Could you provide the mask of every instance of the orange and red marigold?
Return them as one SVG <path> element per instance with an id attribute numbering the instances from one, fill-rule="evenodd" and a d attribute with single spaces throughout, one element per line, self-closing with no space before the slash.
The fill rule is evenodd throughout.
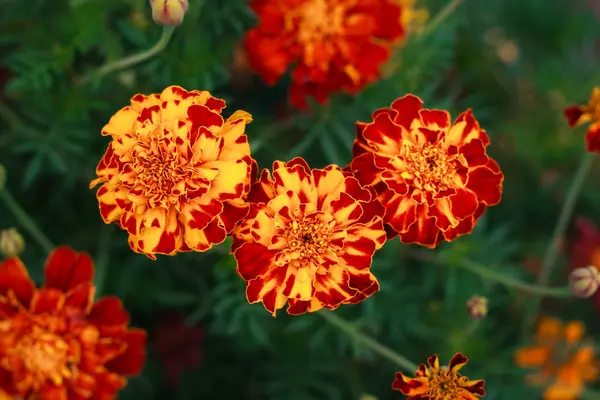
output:
<path id="1" fill-rule="evenodd" d="M 263 171 L 259 180 L 253 186 L 248 198 L 251 204 L 250 213 L 233 232 L 232 251 L 237 261 L 237 271 L 247 283 L 246 293 L 249 303 L 261 302 L 273 315 L 288 302 L 288 314 L 299 314 L 316 311 L 322 308 L 334 309 L 344 303 L 356 303 L 379 290 L 379 283 L 370 271 L 373 253 L 384 245 L 386 238 L 382 220 L 383 210 L 372 188 L 365 188 L 350 174 L 333 165 L 320 169 L 311 169 L 302 158 L 296 158 L 287 163 L 276 161 L 273 166 L 272 177 L 268 170 Z"/>
<path id="2" fill-rule="evenodd" d="M 409 396 L 407 400 L 477 400 L 477 398 L 485 396 L 485 380 L 470 380 L 466 377 L 461 375 L 458 371 L 467 363 L 468 358 L 461 353 L 457 353 L 452 358 L 448 366 L 440 366 L 438 355 L 433 355 L 427 359 L 428 365 L 420 364 L 417 370 L 414 378 L 407 377 L 401 372 L 397 372 L 391 388 Z"/>
<path id="3" fill-rule="evenodd" d="M 0 264 L 0 390 L 21 399 L 115 399 L 118 391 L 126 385 L 125 376 L 139 374 L 145 361 L 146 334 L 143 330 L 128 329 L 129 317 L 118 298 L 106 297 L 98 301 L 94 301 L 95 288 L 92 284 L 94 269 L 93 262 L 87 254 L 77 253 L 66 247 L 60 247 L 50 254 L 45 267 L 45 284 L 37 290 L 22 263 L 17 257 L 7 259 Z"/>
<path id="4" fill-rule="evenodd" d="M 249 190 L 252 171 L 256 172 L 255 162 L 251 158 L 245 127 L 252 119 L 248 113 L 238 110 L 225 121 L 221 115 L 225 102 L 212 96 L 207 91 L 188 91 L 173 85 L 159 94 L 146 95 L 138 94 L 131 99 L 131 104 L 118 111 L 103 129 L 101 134 L 113 137 L 96 170 L 98 178 L 92 181 L 90 187 L 102 184 L 97 193 L 101 216 L 107 224 L 113 222 L 129 233 L 129 244 L 133 250 L 154 259 L 156 254 L 173 255 L 178 252 L 191 251 L 206 251 L 216 244 L 223 242 L 236 223 L 247 214 L 248 207 L 243 199 Z"/>
<path id="5" fill-rule="evenodd" d="M 483 214 L 487 207 L 497 204 L 501 201 L 503 175 L 497 163 L 485 153 L 490 139 L 469 110 L 460 114 L 452 124 L 448 111 L 422 108 L 423 102 L 416 96 L 407 95 L 391 103 L 391 107 L 378 110 L 373 113 L 373 121 L 369 123 L 357 122 L 357 137 L 353 147 L 354 157 L 350 167 L 363 185 L 374 185 L 386 210 L 384 218 L 390 237 L 398 234 L 402 242 L 419 244 L 433 248 L 444 240 L 450 241 L 473 230 L 475 223 Z"/>
<path id="6" fill-rule="evenodd" d="M 570 321 L 564 324 L 557 318 L 543 317 L 538 325 L 534 344 L 520 349 L 515 353 L 515 363 L 519 366 L 525 368 L 534 368 L 536 371 L 526 376 L 526 381 L 529 385 L 544 387 L 543 400 L 577 400 L 583 392 L 587 383 L 593 383 L 598 377 L 599 370 L 593 342 L 584 341 L 585 325 L 580 321 Z"/>
<path id="7" fill-rule="evenodd" d="M 303 109 L 307 105 L 306 96 L 311 96 L 323 104 L 332 92 L 343 91 L 355 93 L 380 77 L 379 67 L 389 58 L 392 45 L 402 40 L 406 36 L 407 22 L 403 14 L 411 15 L 410 4 L 406 9 L 403 3 L 409 4 L 413 1 L 382 0 L 378 1 L 364 0 L 254 0 L 249 4 L 259 18 L 259 24 L 247 33 L 245 45 L 251 67 L 258 72 L 268 84 L 275 84 L 290 66 L 294 64 L 290 92 L 291 103 Z"/>
<path id="8" fill-rule="evenodd" d="M 587 151 L 600 154 L 600 87 L 595 87 L 592 92 L 588 104 L 584 105 L 572 106 L 567 107 L 564 112 L 570 126 L 573 127 L 591 122 L 586 134 L 586 147 Z"/>

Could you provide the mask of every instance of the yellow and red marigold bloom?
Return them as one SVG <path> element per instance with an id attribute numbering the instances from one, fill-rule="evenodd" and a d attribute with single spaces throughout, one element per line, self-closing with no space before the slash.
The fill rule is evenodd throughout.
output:
<path id="1" fill-rule="evenodd" d="M 382 218 L 383 210 L 372 188 L 363 188 L 353 176 L 334 165 L 321 169 L 311 169 L 303 159 L 296 158 L 287 163 L 276 161 L 273 165 L 272 177 L 268 170 L 263 170 L 260 179 L 253 185 L 248 199 L 251 204 L 250 213 L 232 233 L 233 238 L 232 251 L 238 263 L 237 271 L 247 284 L 246 295 L 250 303 L 262 302 L 265 308 L 274 315 L 289 301 L 287 312 L 293 315 L 316 311 L 322 308 L 335 309 L 341 304 L 357 303 L 379 290 L 379 284 L 370 270 L 373 253 L 384 245 L 386 238 Z"/>
<path id="2" fill-rule="evenodd" d="M 555 318 L 543 318 L 538 326 L 534 345 L 520 349 L 515 354 L 515 363 L 519 366 L 525 368 L 536 368 L 537 372 L 527 376 L 527 383 L 533 386 L 541 386 L 545 388 L 542 400 L 577 400 L 587 384 L 596 380 L 598 376 L 598 363 L 595 357 L 595 349 L 592 342 L 585 342 L 583 338 L 585 330 L 584 324 L 579 321 L 571 321 L 563 325 L 561 321 Z"/>
<path id="3" fill-rule="evenodd" d="M 503 174 L 497 163 L 485 153 L 490 139 L 469 110 L 460 114 L 453 124 L 447 111 L 422 108 L 423 102 L 416 96 L 407 95 L 392 102 L 391 108 L 379 109 L 373 113 L 373 121 L 369 123 L 357 122 L 357 137 L 353 147 L 354 157 L 350 167 L 363 185 L 374 185 L 386 210 L 384 218 L 390 238 L 398 234 L 402 242 L 419 244 L 433 248 L 444 240 L 450 241 L 473 230 L 475 223 L 483 214 L 487 206 L 497 205 L 501 201 Z"/>
<path id="4" fill-rule="evenodd" d="M 129 316 L 117 297 L 107 297 L 94 301 L 95 289 L 92 283 L 94 268 L 91 258 L 86 253 L 77 253 L 67 247 L 59 247 L 51 253 L 45 265 L 45 284 L 37 290 L 21 260 L 15 257 L 7 259 L 0 264 L 0 390 L 21 399 L 116 399 L 118 391 L 126 385 L 125 376 L 137 375 L 141 370 L 145 361 L 146 332 L 138 329 L 128 329 Z"/>
<path id="5" fill-rule="evenodd" d="M 564 110 L 564 114 L 568 121 L 568 123 L 572 128 L 586 123 L 591 122 L 586 134 L 586 147 L 587 151 L 595 153 L 600 153 L 600 86 L 594 88 L 587 105 L 569 106 Z"/>
<path id="6" fill-rule="evenodd" d="M 402 15 L 407 12 L 402 3 L 394 0 L 252 0 L 250 5 L 259 18 L 259 24 L 247 33 L 245 45 L 251 67 L 258 72 L 267 84 L 275 84 L 292 64 L 293 66 L 290 94 L 291 102 L 299 108 L 307 107 L 306 96 L 311 96 L 321 103 L 325 103 L 330 93 L 340 91 L 355 93 L 368 84 L 378 79 L 380 66 L 388 60 L 392 45 L 402 40 L 406 35 L 406 19 Z"/>
<path id="7" fill-rule="evenodd" d="M 485 380 L 469 380 L 466 376 L 462 376 L 458 371 L 468 362 L 468 358 L 461 353 L 457 353 L 452 358 L 448 366 L 440 366 L 438 355 L 433 355 L 427 359 L 428 365 L 420 364 L 417 370 L 414 378 L 407 377 L 401 372 L 397 372 L 394 381 L 391 389 L 399 391 L 403 394 L 409 396 L 407 400 L 477 400 L 477 398 L 485 396 Z"/>
<path id="8" fill-rule="evenodd" d="M 131 99 L 131 104 L 118 111 L 103 129 L 102 135 L 112 135 L 112 140 L 97 167 L 98 178 L 91 182 L 90 188 L 102 182 L 97 194 L 101 216 L 106 223 L 114 222 L 129 233 L 129 244 L 134 251 L 155 259 L 155 254 L 173 255 L 178 252 L 193 251 L 205 251 L 224 241 L 237 222 L 247 214 L 248 207 L 244 199 L 250 188 L 252 171 L 256 172 L 256 165 L 251 157 L 245 127 L 252 119 L 249 113 L 237 111 L 226 120 L 220 115 L 226 103 L 205 91 L 188 91 L 172 85 L 159 94 L 146 95 L 138 94 Z"/>

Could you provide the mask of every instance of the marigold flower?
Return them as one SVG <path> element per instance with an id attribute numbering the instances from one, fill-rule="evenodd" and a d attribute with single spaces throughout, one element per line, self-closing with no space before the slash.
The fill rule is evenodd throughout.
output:
<path id="1" fill-rule="evenodd" d="M 247 283 L 246 293 L 249 303 L 262 302 L 264 306 L 273 316 L 289 301 L 287 312 L 293 315 L 316 311 L 322 308 L 335 309 L 341 304 L 355 304 L 379 290 L 379 283 L 370 271 L 373 253 L 384 245 L 386 238 L 381 217 L 383 210 L 372 189 L 363 188 L 353 176 L 334 165 L 321 169 L 311 169 L 303 159 L 296 158 L 287 163 L 278 161 L 273 164 L 272 178 L 268 170 L 263 170 L 259 181 L 254 184 L 248 198 L 251 203 L 250 213 L 232 233 L 233 238 L 232 251 L 238 263 L 237 271 Z"/>
<path id="2" fill-rule="evenodd" d="M 538 326 L 534 345 L 520 349 L 515 354 L 515 363 L 519 366 L 525 368 L 537 368 L 538 372 L 526 376 L 527 383 L 533 386 L 542 386 L 546 388 L 543 395 L 543 400 L 556 400 L 577 399 L 584 389 L 586 382 L 592 382 L 598 378 L 598 364 L 595 358 L 595 350 L 593 344 L 582 341 L 586 329 L 581 321 L 571 321 L 563 325 L 561 321 L 555 318 L 542 318 Z"/>
<path id="3" fill-rule="evenodd" d="M 194 368 L 200 366 L 204 339 L 204 332 L 202 328 L 194 326 L 189 326 L 182 315 L 177 312 L 169 312 L 163 316 L 155 330 L 153 346 L 155 349 L 157 360 L 162 364 L 166 374 L 166 378 L 169 383 L 174 385 L 178 383 L 181 376 L 187 368 Z"/>
<path id="4" fill-rule="evenodd" d="M 220 114 L 226 103 L 205 91 L 188 91 L 176 86 L 170 86 L 161 93 L 147 96 L 139 94 L 131 98 L 131 104 L 116 113 L 102 131 L 102 135 L 112 135 L 112 141 L 96 169 L 98 177 L 90 183 L 91 188 L 103 182 L 97 193 L 101 216 L 106 223 L 114 222 L 129 233 L 129 244 L 134 251 L 155 259 L 155 254 L 173 255 L 178 252 L 195 251 L 206 251 L 216 244 L 223 242 L 236 223 L 247 214 L 248 206 L 244 200 L 250 188 L 251 173 L 257 167 L 251 156 L 247 138 L 244 133 L 245 125 L 253 119 L 245 111 L 237 111 L 225 121 Z"/>
<path id="5" fill-rule="evenodd" d="M 401 372 L 396 372 L 395 380 L 392 385 L 392 389 L 399 391 L 403 394 L 408 395 L 408 400 L 448 400 L 452 399 L 461 400 L 475 400 L 479 397 L 485 396 L 485 380 L 470 380 L 466 377 L 461 375 L 458 371 L 468 362 L 468 358 L 461 353 L 457 353 L 452 358 L 448 366 L 441 367 L 438 356 L 434 354 L 427 360 L 429 367 L 424 364 L 420 364 L 416 372 L 416 378 L 411 378 L 406 376 Z"/>
<path id="6" fill-rule="evenodd" d="M 150 4 L 152 11 L 153 20 L 158 24 L 172 26 L 177 26 L 182 23 L 189 6 L 188 0 L 150 0 Z"/>
<path id="7" fill-rule="evenodd" d="M 392 45 L 403 40 L 407 33 L 407 16 L 411 16 L 410 1 L 382 0 L 375 2 L 368 0 L 298 0 L 290 1 L 268 0 L 252 0 L 250 6 L 258 16 L 259 24 L 247 33 L 245 40 L 250 66 L 259 73 L 265 82 L 270 85 L 275 84 L 290 66 L 294 65 L 290 95 L 291 102 L 298 108 L 307 107 L 306 96 L 310 96 L 324 104 L 331 93 L 341 91 L 355 93 L 379 78 L 381 65 L 389 59 Z M 407 8 L 401 3 L 408 3 Z"/>
<path id="8" fill-rule="evenodd" d="M 564 110 L 564 114 L 567 119 L 570 126 L 575 127 L 590 122 L 592 123 L 588 128 L 586 135 L 586 147 L 587 151 L 595 153 L 600 153 L 600 86 L 594 88 L 587 105 L 573 106 L 569 106 Z"/>
<path id="9" fill-rule="evenodd" d="M 501 198 L 503 175 L 497 163 L 485 153 L 490 140 L 469 110 L 460 114 L 452 125 L 448 111 L 423 109 L 421 99 L 412 95 L 407 95 L 392 102 L 391 108 L 379 109 L 373 113 L 373 121 L 369 123 L 357 122 L 357 137 L 353 147 L 354 157 L 350 167 L 363 185 L 374 185 L 386 210 L 384 221 L 388 226 L 390 238 L 398 234 L 403 243 L 416 243 L 433 248 L 444 240 L 450 241 L 473 230 L 475 223 L 483 214 L 488 206 L 499 204 Z"/>
<path id="10" fill-rule="evenodd" d="M 145 361 L 146 334 L 143 330 L 126 328 L 130 318 L 117 297 L 108 297 L 94 301 L 95 288 L 92 284 L 94 268 L 91 258 L 86 253 L 77 253 L 67 247 L 59 247 L 50 254 L 45 266 L 45 284 L 37 290 L 23 263 L 16 257 L 7 259 L 0 264 L 0 389 L 11 395 L 26 399 L 73 399 L 78 398 L 115 399 L 118 391 L 126 385 L 126 376 L 139 374 Z"/>

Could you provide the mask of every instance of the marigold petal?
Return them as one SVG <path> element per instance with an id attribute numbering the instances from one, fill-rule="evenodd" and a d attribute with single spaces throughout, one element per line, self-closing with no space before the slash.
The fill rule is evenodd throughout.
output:
<path id="1" fill-rule="evenodd" d="M 443 239 L 443 234 L 437 226 L 435 218 L 430 218 L 424 215 L 420 210 L 426 206 L 420 205 L 416 210 L 417 216 L 415 223 L 411 224 L 406 232 L 398 232 L 402 242 L 407 244 L 416 243 L 431 248 L 436 248 Z"/>
<path id="2" fill-rule="evenodd" d="M 550 351 L 548 348 L 541 346 L 532 346 L 517 350 L 514 356 L 515 362 L 518 366 L 526 368 L 534 367 L 542 365 L 546 363 L 550 358 Z"/>
<path id="3" fill-rule="evenodd" d="M 103 136 L 111 135 L 114 138 L 116 138 L 126 134 L 131 133 L 134 129 L 134 125 L 139 113 L 130 106 L 126 106 L 120 110 L 110 118 L 109 122 L 103 128 L 101 132 Z"/>
<path id="4" fill-rule="evenodd" d="M 49 256 L 44 267 L 45 271 L 45 279 L 44 288 L 55 288 L 67 292 L 81 284 L 89 284 L 93 281 L 94 273 L 94 265 L 90 256 L 85 253 L 78 253 L 66 246 L 62 246 L 52 251 Z"/>
<path id="5" fill-rule="evenodd" d="M 124 309 L 121 300 L 116 297 L 109 296 L 98 300 L 93 306 L 88 316 L 88 321 L 97 327 L 102 335 L 108 335 L 125 331 L 125 327 L 129 322 L 129 315 Z"/>
<path id="6" fill-rule="evenodd" d="M 117 357 L 109 361 L 106 365 L 107 369 L 115 373 L 126 376 L 135 375 L 141 372 L 146 359 L 146 352 L 145 350 L 147 338 L 146 332 L 140 329 L 130 329 L 125 334 L 123 339 L 126 344 L 126 348 L 124 352 Z"/>
<path id="7" fill-rule="evenodd" d="M 428 129 L 435 131 L 445 130 L 449 128 L 451 124 L 451 120 L 450 113 L 444 110 L 428 109 L 423 109 L 419 111 L 419 115 L 424 126 Z"/>
<path id="8" fill-rule="evenodd" d="M 35 286 L 28 273 L 24 265 L 18 257 L 12 257 L 4 260 L 0 265 L 0 297 L 7 294 L 9 290 L 13 292 L 18 300 L 25 306 L 28 306 L 33 296 L 35 290 Z"/>
<path id="9" fill-rule="evenodd" d="M 453 355 L 448 365 L 448 369 L 453 372 L 457 372 L 468 362 L 468 358 L 461 353 L 460 352 Z"/>
<path id="10" fill-rule="evenodd" d="M 563 324 L 558 318 L 550 317 L 541 318 L 537 328 L 536 337 L 537 341 L 543 342 L 549 340 L 560 340 L 562 336 L 563 330 Z"/>
<path id="11" fill-rule="evenodd" d="M 64 293 L 60 290 L 53 288 L 43 288 L 36 291 L 33 296 L 30 307 L 30 312 L 37 314 L 50 313 L 59 311 L 63 308 L 65 301 Z"/>
<path id="12" fill-rule="evenodd" d="M 403 137 L 403 131 L 401 126 L 395 123 L 390 117 L 390 115 L 381 113 L 377 115 L 372 123 L 366 126 L 363 132 L 363 136 L 369 146 L 373 148 L 377 151 L 386 154 L 396 154 L 400 152 L 400 147 Z"/>
<path id="13" fill-rule="evenodd" d="M 416 96 L 408 94 L 403 97 L 396 100 L 392 103 L 390 108 L 396 111 L 394 122 L 410 132 L 413 121 L 418 120 L 423 104 L 422 100 Z"/>
<path id="14" fill-rule="evenodd" d="M 234 160 L 220 160 L 204 164 L 204 168 L 213 168 L 218 170 L 218 174 L 211 182 L 210 188 L 207 194 L 212 197 L 222 201 L 230 200 L 239 198 L 243 195 L 245 181 L 250 173 L 250 166 L 244 159 L 238 159 Z"/>
<path id="15" fill-rule="evenodd" d="M 584 334 L 585 330 L 585 325 L 580 321 L 570 321 L 565 324 L 564 329 L 564 335 L 566 343 L 575 343 L 579 342 L 582 338 Z"/>
<path id="16" fill-rule="evenodd" d="M 275 190 L 280 194 L 284 189 L 286 192 L 290 191 L 302 201 L 307 201 L 310 199 L 314 198 L 314 191 L 312 187 L 310 168 L 302 158 L 296 158 L 287 163 L 287 167 L 283 164 L 274 163 L 273 168 L 273 181 Z"/>
<path id="17" fill-rule="evenodd" d="M 485 131 L 481 129 L 473 114 L 471 109 L 470 109 L 460 114 L 456 119 L 453 126 L 449 130 L 446 136 L 446 143 L 450 146 L 457 146 L 468 143 L 475 139 L 481 140 L 485 148 L 489 143 L 489 139 Z"/>
<path id="18" fill-rule="evenodd" d="M 469 176 L 467 184 L 467 188 L 476 194 L 479 200 L 488 206 L 492 206 L 497 204 L 501 201 L 503 174 L 497 169 L 497 165 L 492 159 L 489 163 L 493 163 L 494 169 L 487 167 L 477 167 L 469 171 Z"/>
<path id="19" fill-rule="evenodd" d="M 350 287 L 350 277 L 347 269 L 339 266 L 331 266 L 326 275 L 316 274 L 314 279 L 315 295 L 316 298 L 327 307 L 334 307 L 344 302 L 349 300 L 356 294 L 356 290 Z"/>
<path id="20" fill-rule="evenodd" d="M 392 384 L 392 389 L 395 390 L 400 391 L 402 394 L 410 396 L 416 396 L 423 395 L 427 393 L 429 387 L 427 378 L 420 377 L 416 378 L 411 378 L 404 375 L 400 372 L 396 372 L 395 379 Z"/>
<path id="21" fill-rule="evenodd" d="M 573 127 L 578 126 L 585 123 L 590 121 L 592 119 L 592 115 L 585 112 L 586 108 L 579 106 L 571 106 L 564 109 L 564 114 L 567 119 L 569 126 Z"/>
<path id="22" fill-rule="evenodd" d="M 600 153 L 600 121 L 599 121 L 589 126 L 588 130 L 587 130 L 585 139 L 586 141 L 586 150 L 590 152 L 596 153 Z"/>
<path id="23" fill-rule="evenodd" d="M 41 387 L 38 394 L 40 399 L 63 400 L 68 400 L 68 389 L 64 386 L 57 386 L 48 384 Z"/>

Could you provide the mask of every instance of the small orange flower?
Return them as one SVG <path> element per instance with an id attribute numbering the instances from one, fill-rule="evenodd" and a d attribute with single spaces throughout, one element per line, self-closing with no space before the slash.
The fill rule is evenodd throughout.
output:
<path id="1" fill-rule="evenodd" d="M 380 109 L 373 113 L 373 121 L 369 123 L 357 122 L 357 138 L 354 144 L 354 158 L 350 167 L 363 185 L 374 185 L 386 210 L 384 221 L 389 227 L 389 238 L 397 234 L 403 243 L 416 243 L 433 248 L 444 240 L 450 241 L 473 230 L 475 223 L 483 214 L 487 206 L 499 204 L 501 198 L 503 175 L 497 163 L 485 153 L 490 140 L 469 110 L 459 115 L 452 125 L 448 111 L 423 109 L 421 100 L 412 94 L 392 102 L 391 108 Z"/>
<path id="2" fill-rule="evenodd" d="M 332 92 L 344 91 L 355 93 L 368 84 L 378 79 L 380 75 L 379 68 L 389 58 L 392 45 L 404 39 L 412 9 L 402 5 L 413 1 L 381 0 L 377 1 L 361 0 L 252 0 L 250 5 L 258 17 L 260 23 L 246 34 L 245 45 L 251 67 L 258 72 L 269 85 L 275 84 L 287 70 L 290 65 L 294 65 L 290 94 L 291 102 L 296 106 L 304 109 L 307 105 L 306 96 L 313 97 L 323 104 Z"/>
<path id="3" fill-rule="evenodd" d="M 126 376 L 139 374 L 145 361 L 146 333 L 142 330 L 127 328 L 129 317 L 118 298 L 108 297 L 94 302 L 95 289 L 92 283 L 94 268 L 91 258 L 86 253 L 77 253 L 67 247 L 59 247 L 51 253 L 45 265 L 45 284 L 37 290 L 22 262 L 16 257 L 6 259 L 0 266 L 0 390 L 24 399 L 116 399 L 118 391 L 126 385 Z"/>
<path id="4" fill-rule="evenodd" d="M 568 123 L 572 128 L 589 122 L 592 122 L 587 131 L 586 136 L 586 147 L 587 151 L 600 154 L 600 87 L 595 87 L 593 90 L 587 105 L 577 106 L 572 106 L 568 107 L 564 110 L 564 114 L 568 121 Z"/>
<path id="5" fill-rule="evenodd" d="M 208 250 L 215 244 L 223 242 L 236 223 L 247 214 L 248 207 L 244 200 L 250 187 L 251 173 L 257 167 L 251 157 L 245 127 L 252 119 L 249 113 L 237 111 L 225 121 L 220 114 L 226 103 L 204 91 L 188 91 L 176 86 L 170 86 L 161 93 L 147 96 L 139 94 L 131 98 L 131 104 L 116 113 L 102 131 L 102 135 L 112 135 L 112 140 L 96 171 L 98 178 L 91 182 L 90 188 L 102 183 L 97 193 L 101 216 L 107 224 L 113 222 L 129 233 L 129 244 L 134 251 L 155 259 L 155 254 L 173 255 L 178 252 Z"/>
<path id="6" fill-rule="evenodd" d="M 246 293 L 249 303 L 262 302 L 265 308 L 274 315 L 289 301 L 287 312 L 293 315 L 316 311 L 322 308 L 336 309 L 340 304 L 357 303 L 379 290 L 379 283 L 370 271 L 373 253 L 384 245 L 386 237 L 381 217 L 383 210 L 372 189 L 363 188 L 353 176 L 334 165 L 321 169 L 311 169 L 303 159 L 296 158 L 287 163 L 276 161 L 273 165 L 273 178 L 268 170 L 264 170 L 259 180 L 253 186 L 248 199 L 251 203 L 250 213 L 233 232 L 232 251 L 238 263 L 237 271 L 247 283 Z"/>
<path id="7" fill-rule="evenodd" d="M 457 353 L 452 358 L 448 366 L 440 367 L 438 355 L 433 355 L 427 359 L 429 367 L 424 364 L 420 364 L 416 372 L 416 378 L 410 378 L 406 376 L 401 372 L 397 372 L 394 381 L 391 389 L 399 391 L 403 394 L 408 395 L 408 400 L 475 400 L 479 397 L 485 396 L 485 380 L 470 380 L 466 377 L 461 375 L 458 371 L 468 362 L 468 358 L 461 353 Z"/>
<path id="8" fill-rule="evenodd" d="M 598 364 L 595 358 L 595 350 L 592 343 L 586 343 L 582 341 L 585 329 L 583 323 L 579 321 L 571 321 L 564 325 L 557 318 L 543 318 L 539 323 L 536 335 L 536 344 L 519 350 L 515 354 L 515 363 L 519 366 L 525 368 L 537 368 L 538 372 L 527 376 L 527 381 L 530 385 L 546 387 L 543 397 L 544 400 L 576 400 L 583 391 L 586 383 L 596 381 L 598 374 Z"/>

